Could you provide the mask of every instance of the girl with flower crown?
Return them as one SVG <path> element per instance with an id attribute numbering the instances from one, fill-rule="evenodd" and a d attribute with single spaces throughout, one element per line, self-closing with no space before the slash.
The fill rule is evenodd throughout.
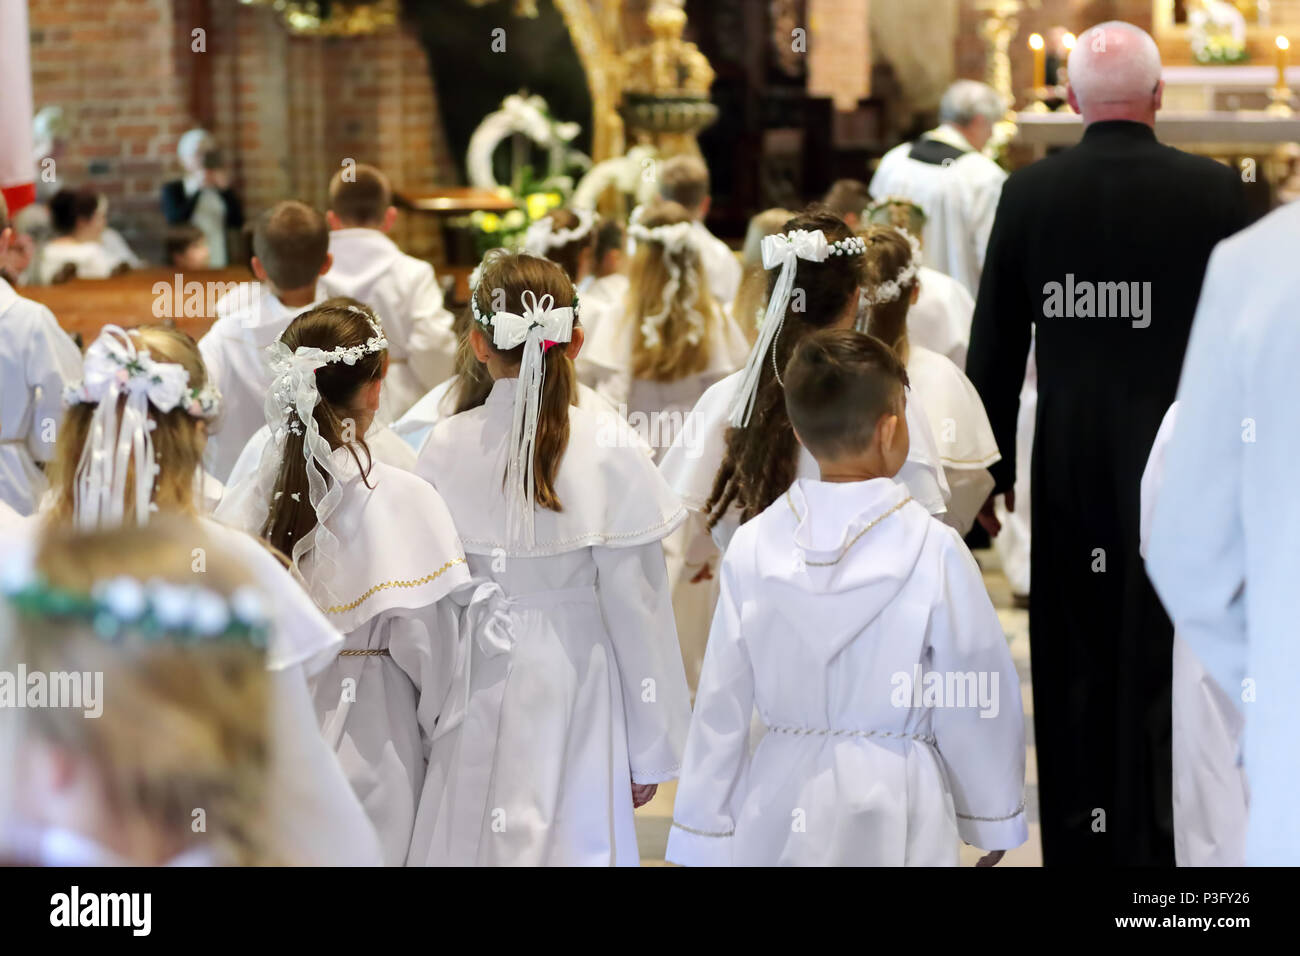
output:
<path id="1" fill-rule="evenodd" d="M 364 437 L 379 409 L 388 343 L 375 313 L 349 299 L 330 299 L 293 320 L 271 351 L 272 388 L 265 407 L 272 434 L 257 473 L 226 492 L 218 516 L 256 534 L 292 559 L 320 610 L 345 635 L 342 650 L 312 684 L 317 720 L 380 837 L 387 866 L 406 863 L 430 737 L 447 702 L 457 646 L 460 610 L 452 595 L 470 582 L 463 551 L 442 498 L 425 482 L 372 456 Z"/>
<path id="2" fill-rule="evenodd" d="M 84 533 L 61 523 L 48 524 L 35 546 L 35 556 L 6 554 L 0 605 L 0 666 L 6 673 L 95 675 L 82 684 L 76 705 L 0 707 L 0 848 L 14 860 L 46 866 L 254 865 L 292 862 L 274 833 L 273 723 L 277 686 L 267 669 L 268 601 L 239 557 L 221 547 L 193 517 L 173 513 L 141 525 Z M 207 565 L 201 578 L 192 571 L 192 549 L 202 547 Z"/>
<path id="3" fill-rule="evenodd" d="M 912 390 L 927 414 L 950 491 L 949 506 L 942 519 L 964 535 L 969 531 L 994 485 L 988 467 L 1001 458 L 983 403 L 965 374 L 947 357 L 909 341 L 908 315 L 919 294 L 920 245 L 916 238 L 892 226 L 872 226 L 863 233 L 866 285 L 860 299 L 861 323 L 868 333 L 882 340 L 904 361 Z"/>
<path id="4" fill-rule="evenodd" d="M 528 255 L 496 254 L 485 259 L 471 302 L 475 322 L 469 345 L 493 382 L 482 404 L 439 422 L 422 449 L 419 470 L 446 500 L 462 534 L 470 566 L 488 598 L 471 607 L 455 706 L 437 725 L 414 846 L 429 846 L 424 862 L 440 864 L 533 865 L 639 865 L 633 811 L 678 772 L 690 709 L 676 636 L 661 541 L 686 518 L 681 505 L 659 476 L 635 433 L 618 414 L 593 412 L 574 404 L 576 381 L 571 359 L 583 344 L 574 284 L 556 263 Z"/>
<path id="5" fill-rule="evenodd" d="M 306 681 L 332 657 L 342 639 L 279 560 L 256 539 L 203 515 L 196 491 L 209 425 L 220 419 L 221 396 L 210 384 L 196 344 L 182 332 L 156 326 L 127 331 L 108 325 L 84 353 L 81 382 L 65 392 L 68 407 L 59 430 L 49 508 L 12 529 L 14 540 L 0 550 L 28 554 L 40 529 L 76 528 L 85 532 L 128 525 L 147 525 L 156 516 L 178 514 L 194 518 L 205 536 L 241 563 L 276 598 L 266 663 L 270 673 L 272 745 L 269 793 L 270 828 L 276 857 L 284 862 L 329 865 L 373 865 L 380 860 L 376 835 L 317 728 Z M 188 567 L 201 583 L 207 554 L 197 541 L 188 548 Z"/>

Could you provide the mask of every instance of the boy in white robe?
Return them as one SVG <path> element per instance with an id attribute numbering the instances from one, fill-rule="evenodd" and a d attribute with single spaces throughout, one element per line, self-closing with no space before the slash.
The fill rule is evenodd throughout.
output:
<path id="1" fill-rule="evenodd" d="M 362 164 L 336 173 L 329 186 L 329 208 L 326 215 L 331 231 L 329 245 L 334 264 L 321 283 L 328 295 L 352 297 L 370 306 L 379 316 L 390 344 L 390 366 L 383 389 L 378 419 L 382 423 L 394 422 L 427 391 L 452 375 L 456 349 L 452 312 L 443 307 L 444 297 L 431 264 L 404 253 L 389 236 L 397 217 L 388 178 L 376 167 Z"/>
<path id="2" fill-rule="evenodd" d="M 266 361 L 265 350 L 280 337 L 291 321 L 326 297 L 317 280 L 331 268 L 328 226 L 319 212 L 301 202 L 287 201 L 274 205 L 259 218 L 254 231 L 252 268 L 258 282 L 242 284 L 217 302 L 217 320 L 198 343 L 211 382 L 218 388 L 224 398 L 223 417 L 210 438 L 205 462 L 207 468 L 218 481 L 226 482 L 246 442 L 265 424 L 264 403 L 273 378 Z"/>
<path id="3" fill-rule="evenodd" d="M 1176 632 L 1174 637 L 1172 695 L 1172 749 L 1175 858 L 1178 866 L 1242 866 L 1245 862 L 1245 835 L 1248 812 L 1248 790 L 1239 758 L 1245 717 L 1206 669 L 1188 643 Z M 1140 553 L 1146 558 L 1153 515 L 1164 478 L 1165 460 L 1177 417 L 1178 402 L 1173 403 L 1161 424 L 1141 480 Z"/>
<path id="4" fill-rule="evenodd" d="M 680 204 L 690 211 L 694 221 L 694 228 L 699 238 L 708 284 L 715 300 L 724 307 L 733 301 L 739 289 L 743 271 L 735 252 L 725 243 L 713 235 L 704 224 L 711 202 L 709 172 L 702 159 L 694 156 L 680 155 L 661 162 L 659 170 L 659 195 L 663 199 Z"/>
<path id="5" fill-rule="evenodd" d="M 10 284 L 0 277 L 0 500 L 22 515 L 32 514 L 49 484 L 41 467 L 53 457 L 57 426 L 62 417 L 64 388 L 80 377 L 81 354 L 73 341 L 63 330 L 47 307 L 19 296 Z M 4 259 L 14 238 L 4 199 L 0 195 L 0 260 Z"/>
<path id="6" fill-rule="evenodd" d="M 999 94 L 984 83 L 960 79 L 947 90 L 940 104 L 940 126 L 913 143 L 905 143 L 889 151 L 882 159 L 871 182 L 871 194 L 879 199 L 889 196 L 903 197 L 921 206 L 928 214 L 924 240 L 927 265 L 960 281 L 972 295 L 976 295 L 998 202 L 1008 173 L 981 152 L 1007 109 Z"/>
<path id="7" fill-rule="evenodd" d="M 1023 797 L 1025 746 L 1018 678 L 978 568 L 956 532 L 936 521 L 892 478 L 906 460 L 908 441 L 904 417 L 906 371 L 885 344 L 853 330 L 816 331 L 799 345 L 784 374 L 787 405 L 796 434 L 818 461 L 822 480 L 800 479 L 762 514 L 736 531 L 721 568 L 722 590 L 709 641 L 667 848 L 667 860 L 688 865 L 957 865 L 959 838 L 992 852 L 980 862 L 989 866 L 1028 837 Z M 749 741 L 751 711 L 756 708 L 768 730 L 751 757 Z"/>

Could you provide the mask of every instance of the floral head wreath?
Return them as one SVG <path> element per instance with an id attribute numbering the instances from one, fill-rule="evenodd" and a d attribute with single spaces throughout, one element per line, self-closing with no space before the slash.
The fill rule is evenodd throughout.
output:
<path id="1" fill-rule="evenodd" d="M 762 365 L 769 353 L 778 384 L 781 380 L 776 358 L 776 347 L 793 285 L 798 260 L 822 262 L 833 256 L 856 256 L 865 253 L 866 243 L 856 235 L 829 243 L 821 230 L 796 230 L 764 237 L 761 248 L 764 268 L 770 270 L 779 267 L 781 271 L 769 299 L 756 342 L 750 354 L 730 410 L 729 423 L 734 427 L 744 427 L 748 424 L 756 398 Z"/>
<path id="2" fill-rule="evenodd" d="M 261 593 L 247 587 L 238 589 L 228 598 L 206 588 L 121 576 L 97 582 L 87 594 L 53 587 L 29 568 L 10 567 L 0 585 L 0 591 L 18 614 L 29 618 L 86 624 L 104 642 L 126 645 L 172 643 L 187 645 L 218 641 L 243 642 L 261 650 L 266 648 L 270 622 Z"/>
<path id="3" fill-rule="evenodd" d="M 685 288 L 681 304 L 688 320 L 687 341 L 696 346 L 703 338 L 706 331 L 706 317 L 694 308 L 699 296 L 699 261 L 701 249 L 699 235 L 692 222 L 685 222 L 649 227 L 637 221 L 630 224 L 627 231 L 629 238 L 638 243 L 644 243 L 662 247 L 669 277 L 662 290 L 661 311 L 645 316 L 640 329 L 646 348 L 658 348 L 662 342 L 662 328 L 671 310 L 674 299 Z"/>
<path id="4" fill-rule="evenodd" d="M 537 220 L 528 227 L 523 242 L 522 251 L 528 254 L 545 258 L 551 249 L 561 248 L 589 236 L 599 218 L 594 211 L 586 209 L 572 209 L 579 221 L 577 225 L 569 229 L 555 230 L 554 221 L 549 214 Z"/>
<path id="5" fill-rule="evenodd" d="M 136 521 L 142 525 L 148 522 L 156 477 L 161 470 L 155 459 L 149 405 L 164 414 L 180 408 L 192 417 L 208 422 L 218 416 L 221 401 L 219 391 L 211 383 L 197 389 L 189 387 L 189 372 L 180 364 L 154 361 L 147 349 L 138 349 L 129 334 L 117 325 L 106 325 L 83 357 L 83 381 L 64 390 L 64 402 L 70 406 L 80 404 L 95 406 L 74 481 L 74 522 L 82 530 L 119 526 L 124 521 L 128 474 L 134 460 L 136 479 L 134 485 Z"/>
<path id="6" fill-rule="evenodd" d="M 911 254 L 909 260 L 894 278 L 877 284 L 870 290 L 862 290 L 860 297 L 860 304 L 868 308 L 893 302 L 900 298 L 904 289 L 909 288 L 916 280 L 921 263 L 922 250 L 919 240 L 905 229 L 896 226 L 892 228 L 906 239 L 911 249 Z"/>
<path id="7" fill-rule="evenodd" d="M 906 228 L 906 224 L 901 222 L 896 214 L 901 210 L 912 224 L 924 225 L 927 217 L 922 207 L 909 198 L 898 196 L 886 196 L 869 204 L 864 211 L 864 219 L 872 225 L 890 225 L 901 229 Z"/>
<path id="8" fill-rule="evenodd" d="M 268 503 L 282 461 L 288 434 L 303 436 L 303 453 L 306 459 L 310 503 L 317 516 L 316 526 L 293 545 L 291 558 L 296 570 L 306 553 L 314 548 L 323 561 L 331 561 L 337 549 L 337 540 L 325 525 L 326 518 L 333 512 L 342 496 L 342 484 L 331 461 L 332 449 L 321 433 L 313 413 L 320 399 L 315 372 L 328 364 L 354 365 L 366 356 L 387 350 L 389 344 L 379 320 L 371 309 L 357 305 L 348 305 L 347 311 L 364 317 L 373 333 L 364 344 L 327 350 L 302 345 L 292 351 L 281 341 L 274 342 L 266 351 L 273 380 L 264 403 L 264 413 L 272 434 L 259 469 L 258 495 Z"/>
<path id="9" fill-rule="evenodd" d="M 538 298 L 531 289 L 520 293 L 521 314 L 502 310 L 484 313 L 479 307 L 477 296 L 483 268 L 491 259 L 486 257 L 471 277 L 471 307 L 475 320 L 491 337 L 493 345 L 502 352 L 524 346 L 517 382 L 506 475 L 507 500 L 507 535 L 512 542 L 521 541 L 530 548 L 535 543 L 534 466 L 536 436 L 546 368 L 544 357 L 551 346 L 571 342 L 574 324 L 579 320 L 579 301 L 575 290 L 571 306 L 557 307 L 551 293 Z"/>

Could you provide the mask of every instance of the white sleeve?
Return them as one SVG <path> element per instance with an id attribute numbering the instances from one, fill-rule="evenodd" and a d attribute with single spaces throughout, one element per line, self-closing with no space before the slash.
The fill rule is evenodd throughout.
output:
<path id="1" fill-rule="evenodd" d="M 622 688 L 628 739 L 628 751 L 633 781 L 639 784 L 659 783 L 678 777 L 690 720 L 689 694 L 676 630 L 662 542 L 655 541 L 633 548 L 592 548 L 597 570 L 597 590 L 601 611 L 614 648 Z"/>
<path id="2" fill-rule="evenodd" d="M 1240 318 L 1236 274 L 1221 245 L 1210 260 L 1179 386 L 1177 418 L 1166 455 L 1163 484 L 1154 508 L 1147 560 L 1148 573 L 1177 630 L 1237 706 L 1246 669 L 1247 636 L 1245 614 L 1246 552 L 1240 507 L 1245 454 L 1252 446 L 1242 438 L 1249 416 L 1238 357 L 1246 353 L 1233 331 Z"/>
<path id="3" fill-rule="evenodd" d="M 728 557 L 722 563 L 720 597 L 715 610 L 696 697 L 696 706 L 687 743 L 685 761 L 674 808 L 674 820 L 667 844 L 666 860 L 683 865 L 730 866 L 739 791 L 750 759 L 749 736 L 754 694 L 754 680 L 750 661 L 741 634 L 741 599 L 735 575 L 736 559 Z"/>
<path id="4" fill-rule="evenodd" d="M 409 366 L 425 389 L 431 389 L 453 375 L 458 341 L 453 328 L 454 316 L 444 306 L 444 299 L 433 268 L 421 270 L 419 281 L 412 288 L 407 310 L 412 325 L 407 345 Z"/>
<path id="5" fill-rule="evenodd" d="M 999 171 L 991 171 L 972 187 L 968 210 L 970 231 L 974 244 L 974 251 L 979 270 L 982 274 L 988 246 L 1006 174 Z"/>
<path id="6" fill-rule="evenodd" d="M 418 694 L 417 716 L 427 759 L 434 731 L 446 707 L 458 665 L 460 633 L 460 608 L 451 597 L 445 597 L 434 604 L 415 610 L 403 610 L 387 617 L 383 624 L 388 636 L 387 645 L 392 659 L 412 681 Z"/>
<path id="7" fill-rule="evenodd" d="M 64 410 L 63 393 L 65 386 L 75 383 L 81 376 L 81 355 L 75 343 L 58 324 L 52 313 L 43 306 L 35 306 L 39 313 L 26 346 L 24 361 L 28 387 L 33 391 L 34 399 L 31 432 L 26 436 L 28 448 L 36 462 L 45 462 L 54 458 L 55 436 L 62 419 Z"/>
<path id="8" fill-rule="evenodd" d="M 928 642 L 932 655 L 930 669 L 964 688 L 967 698 L 963 706 L 938 707 L 933 712 L 934 736 L 948 772 L 960 837 L 966 842 L 990 851 L 1016 848 L 1029 837 L 1024 798 L 1025 754 L 1024 722 L 1019 681 L 999 620 L 987 593 L 977 563 L 953 531 L 945 530 L 951 542 L 944 550 L 939 596 L 931 617 Z"/>

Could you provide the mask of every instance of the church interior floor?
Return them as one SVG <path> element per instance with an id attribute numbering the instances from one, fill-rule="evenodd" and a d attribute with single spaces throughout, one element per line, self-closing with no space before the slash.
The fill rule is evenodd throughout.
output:
<path id="1" fill-rule="evenodd" d="M 1042 866 L 1037 794 L 1037 772 L 1032 723 L 1033 710 L 1030 676 L 1027 611 L 1013 607 L 1010 589 L 993 550 L 981 550 L 974 553 L 984 573 L 985 583 L 1001 621 L 1020 680 L 1020 688 L 1026 723 L 1026 806 L 1029 822 L 1029 838 L 1023 845 L 1007 853 L 998 866 Z M 661 785 L 653 800 L 636 812 L 637 833 L 643 866 L 666 866 L 664 854 L 672 817 L 672 808 L 676 792 L 676 781 Z M 962 844 L 959 864 L 972 867 L 982 854 L 981 850 Z"/>

